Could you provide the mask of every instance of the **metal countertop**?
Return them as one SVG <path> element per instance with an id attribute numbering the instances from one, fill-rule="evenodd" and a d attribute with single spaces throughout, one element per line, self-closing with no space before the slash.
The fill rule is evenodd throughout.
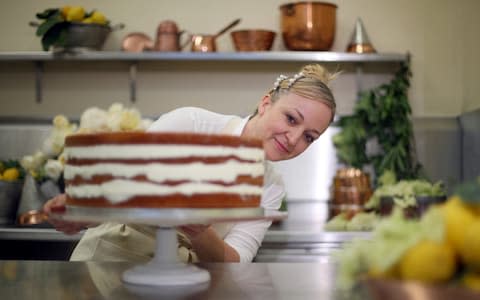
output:
<path id="1" fill-rule="evenodd" d="M 284 230 L 268 230 L 264 239 L 264 243 L 341 243 L 350 241 L 356 238 L 369 238 L 371 232 L 335 232 L 319 231 L 297 230 L 288 231 Z M 57 231 L 52 228 L 44 228 L 5 226 L 0 228 L 0 240 L 22 240 L 45 241 L 79 241 L 84 232 L 73 235 L 67 235 Z"/>
<path id="2" fill-rule="evenodd" d="M 133 267 L 132 263 L 118 262 L 65 262 L 43 261 L 0 261 L 0 293 L 3 299 L 152 299 L 293 299 L 351 299 L 352 294 L 343 295 L 336 289 L 335 268 L 333 263 L 286 263 L 204 264 L 196 265 L 210 273 L 211 281 L 204 284 L 195 286 L 170 286 L 154 289 L 139 285 L 133 286 L 121 282 L 121 275 L 124 271 Z M 366 288 L 361 295 L 355 292 L 355 299 L 369 299 Z M 296 278 L 292 280 L 293 273 Z"/>

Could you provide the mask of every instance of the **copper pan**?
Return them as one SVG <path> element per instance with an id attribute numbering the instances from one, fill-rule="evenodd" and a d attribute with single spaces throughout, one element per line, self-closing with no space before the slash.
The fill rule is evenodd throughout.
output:
<path id="1" fill-rule="evenodd" d="M 230 23 L 222 29 L 217 33 L 212 35 L 213 34 L 191 34 L 191 52 L 217 52 L 216 40 L 217 38 L 238 24 L 242 19 L 237 19 Z"/>

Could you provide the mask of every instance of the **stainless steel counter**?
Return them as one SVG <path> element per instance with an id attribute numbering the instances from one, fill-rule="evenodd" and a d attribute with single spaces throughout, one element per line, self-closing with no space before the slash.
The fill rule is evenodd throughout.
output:
<path id="1" fill-rule="evenodd" d="M 342 295 L 335 289 L 335 265 L 329 262 L 319 263 L 295 263 L 291 264 L 275 263 L 216 264 L 201 264 L 197 266 L 209 271 L 212 280 L 207 284 L 196 286 L 159 288 L 153 289 L 140 286 L 130 286 L 121 282 L 121 273 L 132 267 L 131 263 L 107 262 L 98 263 L 92 262 L 13 261 L 0 261 L 0 294 L 3 299 L 154 299 L 257 299 L 265 300 L 274 299 L 350 299 L 352 295 Z M 369 299 L 364 290 L 365 295 L 356 293 L 355 299 Z"/>

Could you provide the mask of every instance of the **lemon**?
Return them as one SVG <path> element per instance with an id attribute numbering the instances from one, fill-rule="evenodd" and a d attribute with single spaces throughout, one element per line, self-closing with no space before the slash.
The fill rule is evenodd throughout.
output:
<path id="1" fill-rule="evenodd" d="M 414 280 L 429 283 L 433 283 L 445 281 L 452 277 L 456 270 L 456 262 L 455 253 L 452 247 L 448 243 L 440 242 L 436 242 L 428 240 L 423 240 L 418 243 L 407 251 L 400 261 L 399 266 L 400 277 L 405 280 Z"/>
<path id="2" fill-rule="evenodd" d="M 18 179 L 20 175 L 19 170 L 15 168 L 7 168 L 3 173 L 3 180 L 8 181 L 14 181 Z"/>
<path id="3" fill-rule="evenodd" d="M 467 266 L 477 268 L 475 269 L 480 270 L 480 219 L 476 219 L 465 229 L 464 240 L 459 252 L 463 262 L 464 262 Z"/>
<path id="4" fill-rule="evenodd" d="M 106 19 L 105 15 L 98 11 L 94 11 L 90 17 L 93 23 L 104 25 L 107 23 L 107 19 Z"/>
<path id="5" fill-rule="evenodd" d="M 454 248 L 458 252 L 460 252 L 463 246 L 463 242 L 465 239 L 466 229 L 472 224 L 475 219 L 475 216 L 472 211 L 459 197 L 452 197 L 443 205 L 442 210 L 445 221 L 445 228 L 447 240 Z"/>
<path id="6" fill-rule="evenodd" d="M 89 17 L 84 19 L 83 18 L 82 23 L 90 24 L 94 22 L 93 21 L 91 17 Z"/>
<path id="7" fill-rule="evenodd" d="M 83 7 L 79 6 L 72 6 L 68 11 L 66 18 L 67 21 L 82 21 L 85 15 L 85 11 Z"/>
<path id="8" fill-rule="evenodd" d="M 373 266 L 369 267 L 368 275 L 373 278 L 384 279 L 393 279 L 398 278 L 399 268 L 398 270 L 399 266 L 396 264 L 385 270 L 381 270 L 379 267 Z"/>
<path id="9" fill-rule="evenodd" d="M 64 5 L 61 9 L 61 13 L 64 19 L 66 19 L 70 9 L 71 9 L 71 6 L 67 5 L 65 7 Z"/>
<path id="10" fill-rule="evenodd" d="M 463 278 L 462 279 L 463 284 L 467 287 L 473 290 L 478 291 L 480 292 L 480 275 L 479 273 L 475 273 L 472 272 L 465 274 Z"/>

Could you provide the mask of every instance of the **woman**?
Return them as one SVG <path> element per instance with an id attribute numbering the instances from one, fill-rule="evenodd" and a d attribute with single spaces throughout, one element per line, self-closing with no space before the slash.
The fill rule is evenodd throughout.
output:
<path id="1" fill-rule="evenodd" d="M 163 115 L 149 128 L 149 132 L 162 131 L 181 131 L 214 134 L 229 134 L 262 139 L 267 161 L 279 161 L 293 158 L 299 155 L 325 131 L 334 118 L 336 105 L 333 95 L 327 84 L 334 76 L 320 65 L 312 64 L 302 68 L 300 72 L 291 77 L 280 75 L 272 88 L 260 101 L 253 115 L 242 119 L 236 116 L 223 115 L 197 108 L 181 108 Z M 247 262 L 253 259 L 271 222 L 263 221 L 253 221 L 233 224 L 226 226 L 214 224 L 209 226 L 203 225 L 189 225 L 180 227 L 180 244 L 186 247 L 181 247 L 180 256 L 184 256 L 183 260 L 213 262 Z M 72 260 L 148 260 L 153 253 L 154 241 L 154 229 L 145 226 L 105 223 L 87 231 L 72 255 Z M 261 204 L 265 209 L 278 209 L 285 194 L 281 178 L 275 174 L 271 166 L 267 164 L 264 189 Z M 85 224 L 52 221 L 57 229 L 68 234 L 73 234 L 84 228 Z M 62 206 L 65 202 L 65 195 L 60 195 L 45 204 L 44 210 L 48 213 L 53 206 Z"/>

